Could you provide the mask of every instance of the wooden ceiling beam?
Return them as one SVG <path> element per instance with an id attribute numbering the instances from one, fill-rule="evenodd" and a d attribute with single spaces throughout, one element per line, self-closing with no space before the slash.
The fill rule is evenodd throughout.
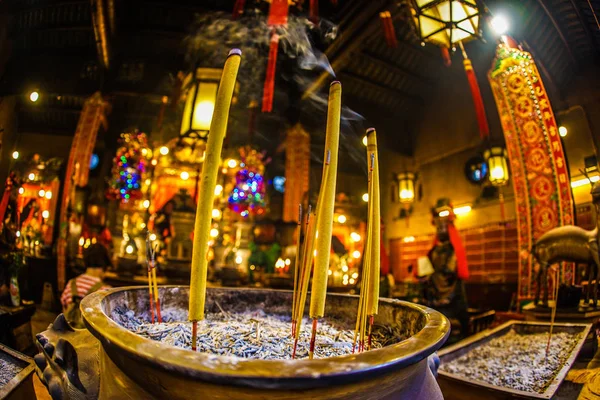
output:
<path id="1" fill-rule="evenodd" d="M 371 63 L 395 74 L 401 75 L 414 80 L 417 80 L 429 86 L 434 85 L 431 79 L 424 77 L 390 62 L 383 60 L 371 52 L 367 50 L 363 50 L 361 56 L 367 59 Z"/>
<path id="2" fill-rule="evenodd" d="M 365 78 L 352 73 L 347 72 L 343 72 L 339 74 L 342 82 L 346 80 L 355 82 L 361 85 L 367 86 L 375 90 L 386 93 L 386 94 L 396 98 L 399 96 L 417 103 L 421 104 L 425 101 L 419 97 L 394 88 L 389 87 L 377 82 L 372 81 Z"/>

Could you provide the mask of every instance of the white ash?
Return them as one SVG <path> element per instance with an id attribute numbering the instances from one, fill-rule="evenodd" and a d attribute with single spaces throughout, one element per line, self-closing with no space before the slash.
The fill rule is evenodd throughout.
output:
<path id="1" fill-rule="evenodd" d="M 262 310 L 239 313 L 217 313 L 207 314 L 204 320 L 198 322 L 197 339 L 197 351 L 214 354 L 266 360 L 283 359 L 291 359 L 294 341 L 291 337 L 291 324 L 290 317 L 265 314 Z M 144 337 L 182 348 L 191 349 L 191 322 L 184 322 L 165 319 L 167 322 L 153 324 L 135 316 L 133 310 L 117 309 L 112 312 L 112 318 L 127 329 Z M 340 329 L 326 321 L 319 319 L 314 358 L 324 358 L 352 354 L 354 331 Z M 307 358 L 311 333 L 312 321 L 305 317 L 303 322 L 296 353 L 296 359 Z M 373 334 L 372 348 L 381 348 L 383 343 L 389 343 L 389 332 L 377 328 Z"/>
<path id="2" fill-rule="evenodd" d="M 563 366 L 581 337 L 581 333 L 577 334 L 562 332 L 553 334 L 547 357 L 546 350 L 549 332 L 530 334 L 520 334 L 511 329 L 507 334 L 493 339 L 486 343 L 447 363 L 442 363 L 439 370 L 497 386 L 532 392 L 543 393 Z"/>
<path id="3" fill-rule="evenodd" d="M 15 377 L 17 374 L 23 370 L 23 367 L 19 365 L 15 362 L 13 358 L 1 352 L 0 353 L 0 387 L 2 387 Z"/>

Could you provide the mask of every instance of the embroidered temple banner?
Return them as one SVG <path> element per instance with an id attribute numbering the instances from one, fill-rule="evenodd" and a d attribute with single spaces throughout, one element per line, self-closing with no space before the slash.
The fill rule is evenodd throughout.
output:
<path id="1" fill-rule="evenodd" d="M 287 222 L 296 222 L 298 219 L 298 205 L 303 203 L 304 197 L 308 191 L 309 187 L 310 149 L 310 136 L 299 123 L 288 130 L 285 145 L 286 158 L 285 161 L 285 185 L 283 215 L 283 220 Z"/>
<path id="2" fill-rule="evenodd" d="M 519 270 L 518 293 L 520 299 L 532 298 L 534 280 L 533 261 L 529 254 L 532 246 L 539 237 L 551 229 L 563 225 L 573 224 L 574 218 L 573 203 L 567 166 L 555 119 L 548 96 L 535 63 L 530 53 L 500 44 L 497 49 L 492 68 L 488 76 L 495 99 L 506 143 L 514 188 L 519 242 Z M 562 282 L 572 282 L 574 278 L 573 264 L 563 264 L 561 271 Z"/>
<path id="3" fill-rule="evenodd" d="M 90 162 L 100 124 L 106 124 L 105 114 L 109 104 L 102 97 L 98 91 L 86 100 L 83 106 L 72 143 L 65 174 L 60 213 L 60 232 L 57 244 L 57 282 L 59 291 L 64 288 L 66 276 L 68 219 L 67 212 L 69 207 L 73 207 L 74 191 L 76 186 L 82 187 L 87 185 L 89 174 Z"/>

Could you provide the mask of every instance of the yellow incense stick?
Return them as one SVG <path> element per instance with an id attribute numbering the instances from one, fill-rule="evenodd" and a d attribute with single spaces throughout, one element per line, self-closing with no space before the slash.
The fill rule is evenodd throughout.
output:
<path id="1" fill-rule="evenodd" d="M 330 152 L 330 161 L 327 174 L 323 174 L 324 179 L 321 183 L 323 189 L 318 201 L 317 227 L 318 237 L 316 241 L 316 248 L 317 252 L 315 263 L 311 293 L 310 318 L 318 318 L 324 315 L 328 276 L 333 218 L 335 199 L 337 173 L 339 141 L 342 86 L 340 82 L 334 81 L 330 86 L 328 108 L 328 112 L 325 147 L 325 153 Z"/>
<path id="2" fill-rule="evenodd" d="M 209 134 L 201 176 L 197 209 L 195 221 L 193 250 L 192 256 L 189 303 L 189 321 L 198 321 L 204 319 L 204 312 L 206 295 L 208 260 L 207 260 L 209 236 L 217 176 L 220 168 L 222 147 L 226 132 L 230 106 L 241 59 L 241 51 L 237 49 L 231 50 L 225 63 L 218 91 Z"/>
<path id="3" fill-rule="evenodd" d="M 297 240 L 296 257 L 294 271 L 294 283 L 293 292 L 292 315 L 292 325 L 295 320 L 296 300 L 297 295 L 298 291 L 298 281 L 299 273 L 301 262 L 300 258 L 301 252 L 301 244 L 302 222 L 302 206 L 300 203 L 299 207 L 299 211 L 297 229 Z M 291 329 L 294 329 L 293 325 Z"/>
<path id="4" fill-rule="evenodd" d="M 372 166 L 371 181 L 372 193 L 369 193 L 370 213 L 369 218 L 371 219 L 368 224 L 370 243 L 370 252 L 368 256 L 370 259 L 370 266 L 369 271 L 370 275 L 369 286 L 367 293 L 367 311 L 368 315 L 375 315 L 378 313 L 379 293 L 380 261 L 380 210 L 379 175 L 377 145 L 376 132 L 374 128 L 367 129 L 367 149 L 370 154 Z"/>
<path id="5" fill-rule="evenodd" d="M 303 258 L 302 277 L 303 277 L 300 288 L 300 295 L 299 300 L 296 306 L 297 307 L 296 314 L 296 328 L 295 337 L 298 338 L 301 329 L 304 312 L 304 308 L 306 303 L 312 263 L 313 263 L 313 255 L 315 244 L 315 237 L 316 233 L 315 229 L 316 225 L 316 218 L 313 216 L 310 220 L 307 232 L 307 237 L 305 249 L 305 257 Z"/>

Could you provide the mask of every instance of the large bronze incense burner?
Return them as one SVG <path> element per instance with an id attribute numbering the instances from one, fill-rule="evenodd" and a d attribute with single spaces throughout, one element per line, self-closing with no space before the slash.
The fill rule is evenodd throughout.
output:
<path id="1" fill-rule="evenodd" d="M 60 375 L 60 371 L 54 371 L 54 375 L 67 376 L 77 382 L 79 396 L 70 398 L 92 398 L 109 399 L 132 398 L 156 399 L 160 398 L 179 399 L 197 398 L 210 399 L 242 398 L 247 399 L 339 398 L 350 399 L 366 398 L 387 399 L 407 398 L 416 399 L 442 399 L 441 393 L 427 360 L 445 341 L 449 332 L 449 322 L 440 313 L 425 307 L 405 302 L 382 299 L 375 323 L 384 326 L 399 327 L 409 339 L 379 349 L 348 356 L 309 360 L 263 360 L 211 355 L 174 347 L 142 337 L 122 327 L 110 317 L 115 307 L 124 306 L 141 315 L 148 312 L 148 295 L 146 287 L 130 287 L 98 292 L 86 297 L 81 304 L 82 314 L 89 331 L 100 343 L 96 348 L 99 353 L 98 357 L 92 357 L 90 344 L 97 341 L 83 329 L 78 333 L 89 335 L 85 352 L 69 359 L 77 365 L 78 359 L 99 360 L 97 367 L 91 370 L 65 365 L 64 370 L 71 373 Z M 289 315 L 293 293 L 286 291 L 239 289 L 209 289 L 207 300 L 207 312 L 217 312 L 219 306 L 229 313 L 260 309 L 269 314 Z M 350 329 L 354 326 L 359 297 L 330 294 L 327 303 L 327 314 L 329 319 Z M 189 288 L 175 286 L 160 288 L 161 301 L 165 313 L 187 311 Z M 52 329 L 41 334 L 52 341 L 67 341 L 76 333 L 68 329 L 62 336 Z M 74 385 L 64 382 L 70 394 L 74 394 Z M 52 379 L 52 371 L 43 371 L 43 377 Z M 78 340 L 71 348 L 79 353 L 78 346 L 82 343 Z M 54 361 L 49 360 L 48 364 L 56 370 Z"/>

